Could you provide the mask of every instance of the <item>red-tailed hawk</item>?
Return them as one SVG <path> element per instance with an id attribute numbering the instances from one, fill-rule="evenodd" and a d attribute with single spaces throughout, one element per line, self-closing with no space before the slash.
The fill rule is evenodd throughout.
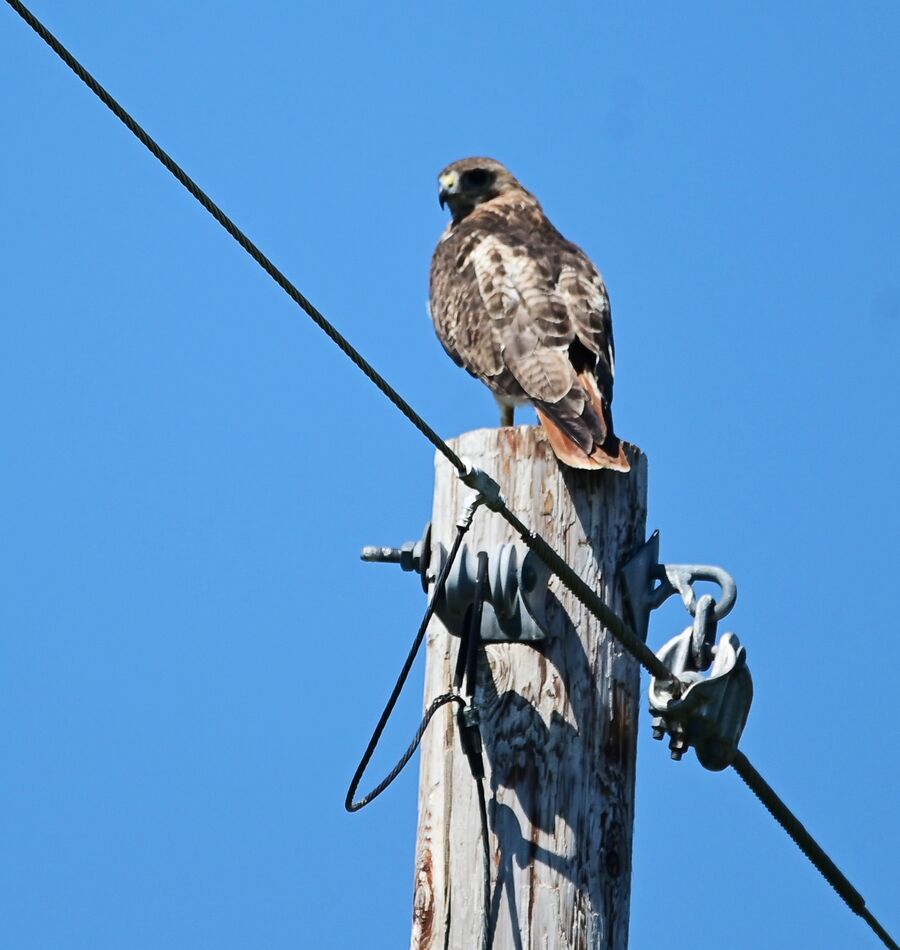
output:
<path id="1" fill-rule="evenodd" d="M 491 389 L 501 407 L 501 425 L 512 425 L 515 405 L 532 402 L 557 457 L 569 466 L 582 469 L 607 468 L 626 473 L 630 469 L 620 440 L 614 435 L 611 412 L 614 366 L 614 351 L 609 300 L 601 275 L 584 253 L 555 230 L 537 201 L 502 164 L 489 158 L 467 158 L 447 166 L 439 176 L 440 204 L 449 206 L 453 216 L 433 255 L 430 279 L 430 309 L 437 335 L 451 357 Z"/>

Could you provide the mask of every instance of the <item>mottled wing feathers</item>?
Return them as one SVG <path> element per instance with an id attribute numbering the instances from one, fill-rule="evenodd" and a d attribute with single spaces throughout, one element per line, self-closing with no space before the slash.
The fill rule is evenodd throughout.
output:
<path id="1" fill-rule="evenodd" d="M 450 355 L 473 375 L 483 380 L 501 399 L 533 402 L 558 456 L 569 465 L 584 468 L 604 467 L 627 471 L 629 466 L 613 434 L 609 412 L 613 380 L 613 345 L 609 302 L 601 276 L 581 250 L 563 238 L 547 219 L 534 198 L 522 191 L 488 202 L 449 227 L 435 251 L 431 275 L 431 308 L 437 334 Z"/>
<path id="2" fill-rule="evenodd" d="M 595 358 L 594 369 L 601 393 L 606 394 L 607 401 L 611 403 L 614 372 L 614 347 L 609 299 L 602 278 L 579 249 L 577 254 L 587 263 L 587 267 L 578 267 L 568 263 L 562 267 L 557 284 L 557 289 L 564 302 L 576 336 Z"/>
<path id="3" fill-rule="evenodd" d="M 573 385 L 575 374 L 565 352 L 573 336 L 564 307 L 555 297 L 536 260 L 521 247 L 511 248 L 495 236 L 489 236 L 478 245 L 471 256 L 481 304 L 486 315 L 485 328 L 491 335 L 491 354 L 493 362 L 507 369 L 528 397 L 555 401 L 562 398 Z"/>

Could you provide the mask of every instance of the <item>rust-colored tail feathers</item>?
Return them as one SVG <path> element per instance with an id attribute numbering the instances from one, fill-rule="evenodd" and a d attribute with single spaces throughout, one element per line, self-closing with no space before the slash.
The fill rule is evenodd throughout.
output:
<path id="1" fill-rule="evenodd" d="M 630 465 L 625 455 L 623 443 L 614 435 L 610 408 L 597 387 L 596 377 L 587 369 L 578 376 L 579 385 L 566 398 L 557 403 L 536 403 L 535 408 L 553 450 L 560 461 L 573 468 L 588 470 L 605 469 L 625 473 L 630 471 Z"/>

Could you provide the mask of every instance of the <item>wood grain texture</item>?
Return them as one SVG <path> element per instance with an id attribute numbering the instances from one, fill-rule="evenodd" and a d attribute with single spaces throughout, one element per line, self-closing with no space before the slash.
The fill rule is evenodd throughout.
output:
<path id="1" fill-rule="evenodd" d="M 480 664 L 476 699 L 481 711 L 491 825 L 493 950 L 623 950 L 627 946 L 634 797 L 636 724 L 639 707 L 639 667 L 555 579 L 550 584 L 552 636 L 539 650 L 519 643 L 486 645 Z M 560 468 L 540 428 L 524 426 L 515 429 L 477 430 L 450 442 L 453 448 L 498 479 L 510 508 L 547 539 L 614 610 L 621 611 L 621 596 L 615 581 L 619 567 L 645 538 L 646 460 L 637 448 L 628 446 L 631 473 L 580 472 Z M 459 744 L 452 715 L 448 707 L 436 716 L 422 746 L 412 945 L 415 950 L 476 950 L 482 913 L 479 826 L 475 786 Z M 464 488 L 442 457 L 437 457 L 433 517 L 434 539 L 450 546 Z M 425 705 L 449 687 L 458 643 L 436 618 L 428 632 Z M 515 540 L 505 520 L 482 508 L 466 541 L 474 548 L 491 551 L 500 543 Z"/>

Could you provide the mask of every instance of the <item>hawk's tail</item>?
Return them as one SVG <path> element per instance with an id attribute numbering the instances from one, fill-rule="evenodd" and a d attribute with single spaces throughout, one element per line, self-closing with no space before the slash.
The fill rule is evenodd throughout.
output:
<path id="1" fill-rule="evenodd" d="M 535 402 L 536 411 L 553 450 L 560 461 L 573 468 L 589 470 L 604 469 L 625 473 L 631 470 L 621 440 L 614 435 L 610 407 L 598 388 L 596 379 L 589 369 L 578 375 L 579 384 L 562 400 L 556 403 Z"/>

